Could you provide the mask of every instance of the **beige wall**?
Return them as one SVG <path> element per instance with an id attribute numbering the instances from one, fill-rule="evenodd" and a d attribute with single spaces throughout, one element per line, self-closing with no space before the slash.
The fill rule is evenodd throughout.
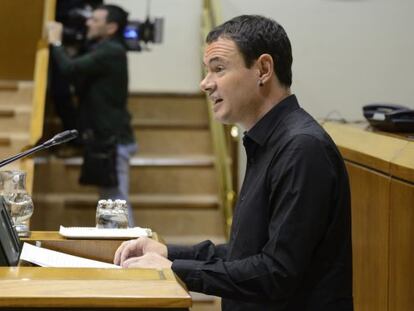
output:
<path id="1" fill-rule="evenodd" d="M 410 0 L 258 0 L 222 0 L 223 18 L 228 19 L 241 14 L 260 14 L 274 18 L 284 26 L 292 42 L 294 60 L 293 69 L 293 82 L 292 90 L 298 97 L 303 107 L 315 117 L 322 118 L 335 111 L 348 120 L 363 120 L 361 108 L 366 104 L 374 102 L 392 102 L 406 105 L 414 109 L 414 42 L 413 38 L 414 20 L 411 15 L 414 11 L 414 1 Z M 243 147 L 241 146 L 240 158 L 241 178 L 243 179 L 245 158 Z M 339 114 L 335 113 L 331 116 L 337 118 Z"/>
<path id="2" fill-rule="evenodd" d="M 414 42 L 413 38 L 414 22 L 413 16 L 414 8 L 414 1 L 410 0 L 258 0 L 222 0 L 223 18 L 227 19 L 240 14 L 261 14 L 274 18 L 284 26 L 292 42 L 294 58 L 293 73 L 294 84 L 292 90 L 298 95 L 303 107 L 316 117 L 320 118 L 335 110 L 348 120 L 362 119 L 361 107 L 369 103 L 383 101 L 398 103 L 409 106 L 414 109 Z"/>
<path id="3" fill-rule="evenodd" d="M 413 38 L 414 21 L 412 17 L 414 10 L 414 0 L 222 0 L 223 18 L 227 19 L 242 14 L 261 14 L 274 18 L 284 26 L 292 42 L 294 58 L 292 91 L 298 96 L 302 106 L 317 118 L 323 118 L 335 110 L 347 120 L 363 120 L 361 106 L 374 102 L 392 102 L 406 105 L 414 109 L 414 42 Z M 131 77 L 131 91 L 177 92 L 197 92 L 200 74 L 199 33 L 201 0 L 152 0 L 152 16 L 165 16 L 166 23 L 164 44 L 153 47 L 153 51 L 148 53 L 130 53 Z M 124 4 L 132 13 L 132 17 L 144 18 L 145 12 L 146 0 L 118 0 L 113 2 Z M 338 117 L 337 113 L 331 117 Z"/>
<path id="4" fill-rule="evenodd" d="M 412 38 L 414 26 L 412 15 L 414 11 L 414 0 L 281 0 L 222 0 L 223 17 L 227 19 L 240 14 L 261 14 L 275 18 L 285 27 L 292 41 L 294 57 L 294 84 L 292 89 L 298 96 L 304 108 L 316 117 L 321 118 L 335 110 L 348 120 L 362 119 L 361 108 L 364 104 L 380 101 L 394 102 L 414 107 L 414 86 L 412 88 L 414 68 L 414 42 Z M 161 45 L 154 45 L 151 52 L 137 53 L 130 53 L 131 77 L 131 91 L 177 92 L 197 92 L 200 74 L 199 33 L 201 0 L 152 0 L 151 16 L 165 16 L 165 42 Z M 132 18 L 145 18 L 147 0 L 117 0 L 111 1 L 125 6 L 131 13 Z"/>
<path id="5" fill-rule="evenodd" d="M 130 12 L 130 19 L 145 20 L 147 13 L 147 2 L 151 3 L 150 17 L 164 17 L 164 40 L 162 44 L 149 46 L 151 51 L 129 53 L 130 81 L 130 92 L 138 92 L 193 93 L 199 91 L 199 83 L 201 76 L 201 65 L 200 61 L 201 45 L 200 28 L 202 0 L 114 0 L 104 2 L 118 4 Z"/>

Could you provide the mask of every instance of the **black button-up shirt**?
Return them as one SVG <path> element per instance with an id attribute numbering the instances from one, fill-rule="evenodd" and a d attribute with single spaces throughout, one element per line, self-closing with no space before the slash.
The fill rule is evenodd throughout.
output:
<path id="1" fill-rule="evenodd" d="M 243 141 L 247 155 L 247 170 L 235 211 L 229 244 L 215 246 L 210 240 L 191 247 L 168 246 L 169 258 L 173 260 L 172 268 L 191 290 L 223 297 L 223 310 L 312 310 L 323 311 L 352 310 L 352 267 L 349 184 L 344 163 L 335 145 L 327 134 L 312 117 L 299 107 L 295 96 L 291 95 L 274 107 L 245 134 Z"/>

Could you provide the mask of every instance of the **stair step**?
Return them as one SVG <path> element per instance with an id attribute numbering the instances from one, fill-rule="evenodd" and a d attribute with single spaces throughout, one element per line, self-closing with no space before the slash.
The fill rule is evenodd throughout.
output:
<path id="1" fill-rule="evenodd" d="M 3 131 L 4 132 L 0 132 L 0 159 L 9 157 L 20 152 L 26 147 L 28 146 L 29 142 L 29 135 L 26 133 L 12 132 L 14 133 L 7 133 Z"/>
<path id="2" fill-rule="evenodd" d="M 188 130 L 199 129 L 209 129 L 208 120 L 203 121 L 185 120 L 173 120 L 151 119 L 133 119 L 132 124 L 133 128 L 138 130 L 143 129 L 184 129 Z"/>
<path id="3" fill-rule="evenodd" d="M 189 130 L 196 129 L 209 129 L 208 120 L 201 121 L 187 120 L 175 120 L 153 119 L 143 119 L 133 118 L 131 123 L 133 128 L 138 129 L 185 129 Z M 62 123 L 56 116 L 45 121 L 47 127 L 53 132 L 59 132 L 62 128 Z M 3 108 L 0 104 L 0 117 L 2 117 L 2 114 L 9 115 L 14 113 Z M 4 112 L 1 110 L 5 110 Z"/>
<path id="4" fill-rule="evenodd" d="M 30 130 L 30 126 L 31 112 L 30 107 L 26 106 L 17 106 L 5 105 L 1 104 L 0 109 L 0 132 L 6 133 L 10 131 L 17 132 L 28 133 Z"/>
<path id="5" fill-rule="evenodd" d="M 147 155 L 137 156 L 132 158 L 130 162 L 132 166 L 176 166 L 174 167 L 183 166 L 213 167 L 214 163 L 214 156 L 210 155 L 188 155 L 190 154 L 183 155 L 159 156 L 151 155 Z"/>
<path id="6" fill-rule="evenodd" d="M 0 107 L 0 118 L 13 118 L 15 116 L 15 112 L 13 110 L 5 109 L 2 107 Z"/>
<path id="7" fill-rule="evenodd" d="M 217 179 L 213 163 L 213 158 L 209 156 L 188 157 L 167 157 L 149 158 L 137 156 L 133 158 L 131 162 L 130 173 L 130 190 L 131 194 L 157 193 L 172 194 L 170 193 L 185 194 L 212 194 L 217 193 Z M 80 170 L 81 158 L 63 159 L 52 158 L 37 158 L 35 162 L 36 166 L 35 172 L 34 193 L 53 193 L 74 192 L 85 193 L 94 191 L 94 187 L 79 186 L 78 181 Z"/>
<path id="8" fill-rule="evenodd" d="M 214 156 L 210 155 L 172 155 L 168 156 L 150 155 L 141 155 L 132 157 L 130 161 L 130 166 L 212 166 L 214 163 Z M 39 157 L 35 158 L 35 164 L 44 164 L 56 162 L 56 161 L 61 162 L 68 166 L 80 166 L 83 161 L 82 157 L 61 158 L 45 157 Z"/>
<path id="9" fill-rule="evenodd" d="M 12 80 L 0 80 L 0 91 L 6 91 L 4 90 L 11 91 L 16 91 L 18 88 L 18 81 Z"/>
<path id="10" fill-rule="evenodd" d="M 184 94 L 153 94 L 130 94 L 128 102 L 128 106 L 129 110 L 134 117 L 143 120 L 154 120 L 175 121 L 182 122 L 189 121 L 197 123 L 203 123 L 208 122 L 208 115 L 207 106 L 205 102 L 205 96 L 201 94 L 192 94 L 188 95 Z"/>
<path id="11" fill-rule="evenodd" d="M 144 208 L 180 208 L 178 209 L 193 208 L 202 209 L 211 208 L 216 209 L 219 205 L 219 201 L 217 195 L 213 194 L 206 195 L 200 194 L 199 195 L 189 194 L 184 195 L 182 194 L 156 194 L 158 195 L 147 194 L 135 195 L 130 196 L 131 204 L 139 209 Z"/>
<path id="12" fill-rule="evenodd" d="M 137 130 L 144 129 L 185 129 L 189 130 L 198 129 L 208 129 L 209 127 L 208 120 L 203 121 L 185 120 L 174 120 L 152 119 L 142 119 L 134 118 L 131 123 L 133 128 Z M 48 129 L 53 133 L 58 132 L 62 129 L 62 123 L 59 118 L 53 117 L 45 121 Z M 0 118 L 3 114 L 9 116 L 14 112 L 4 109 L 4 112 L 0 106 Z"/>
<path id="13" fill-rule="evenodd" d="M 143 194 L 139 195 L 130 195 L 130 201 L 133 207 L 138 209 L 159 208 L 175 208 L 184 209 L 193 208 L 200 209 L 217 208 L 219 203 L 216 195 L 198 195 L 166 194 Z M 88 193 L 54 193 L 50 194 L 44 193 L 38 193 L 33 195 L 33 199 L 37 202 L 41 203 L 60 204 L 70 205 L 89 206 L 95 207 L 98 200 L 98 194 L 93 192 Z"/>
<path id="14" fill-rule="evenodd" d="M 155 129 L 144 128 L 140 129 L 133 129 L 138 142 L 140 152 L 148 154 L 148 153 L 157 154 L 213 154 L 212 144 L 209 129 L 195 129 L 191 130 L 185 129 L 173 129 L 169 128 Z"/>
<path id="15" fill-rule="evenodd" d="M 31 107 L 32 103 L 33 89 L 33 82 L 25 81 L 2 81 L 0 84 L 0 106 L 7 105 L 19 106 L 23 105 L 26 106 Z"/>
<path id="16" fill-rule="evenodd" d="M 0 145 L 3 146 L 8 146 L 12 143 L 11 142 L 10 138 L 6 137 L 0 137 Z"/>
<path id="17" fill-rule="evenodd" d="M 133 130 L 139 146 L 139 152 L 143 154 L 157 154 L 161 155 L 176 154 L 212 154 L 213 152 L 209 128 L 207 123 L 199 123 L 191 121 L 171 121 L 163 123 L 159 120 L 154 121 L 148 120 L 144 122 L 138 121 L 133 121 Z M 44 133 L 47 138 L 62 130 L 61 122 L 57 120 L 52 122 L 48 120 L 47 125 L 48 133 Z M 187 143 L 191 140 L 191 144 Z"/>

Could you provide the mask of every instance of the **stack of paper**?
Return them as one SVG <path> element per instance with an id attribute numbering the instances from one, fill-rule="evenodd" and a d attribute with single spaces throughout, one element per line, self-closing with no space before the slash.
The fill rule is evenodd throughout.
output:
<path id="1" fill-rule="evenodd" d="M 121 238 L 127 238 L 148 237 L 152 235 L 151 229 L 138 227 L 122 229 L 113 229 L 90 227 L 68 227 L 60 226 L 59 233 L 63 236 L 69 238 L 102 238 L 106 239 Z"/>
<path id="2" fill-rule="evenodd" d="M 88 259 L 59 252 L 39 247 L 37 247 L 27 243 L 24 243 L 20 257 L 20 260 L 24 260 L 43 267 L 52 267 L 75 268 L 120 268 L 120 266 L 103 262 Z"/>

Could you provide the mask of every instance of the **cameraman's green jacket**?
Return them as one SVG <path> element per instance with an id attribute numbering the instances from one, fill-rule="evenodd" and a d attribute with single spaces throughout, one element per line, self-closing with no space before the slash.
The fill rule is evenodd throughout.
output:
<path id="1" fill-rule="evenodd" d="M 133 132 L 130 124 L 131 118 L 127 108 L 128 86 L 128 75 L 126 51 L 124 45 L 116 39 L 110 39 L 99 42 L 95 46 L 86 53 L 81 56 L 74 58 L 70 58 L 67 54 L 64 47 L 53 47 L 51 52 L 62 74 L 71 78 L 75 85 L 76 93 L 79 99 L 79 107 L 80 131 L 88 129 L 92 130 L 96 139 L 104 141 L 111 137 L 115 137 L 118 144 L 126 144 L 134 142 Z"/>

